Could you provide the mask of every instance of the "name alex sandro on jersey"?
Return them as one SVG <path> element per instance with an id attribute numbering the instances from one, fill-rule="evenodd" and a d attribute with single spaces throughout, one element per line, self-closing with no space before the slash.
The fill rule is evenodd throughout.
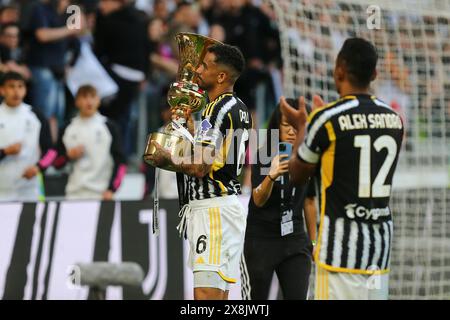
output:
<path id="1" fill-rule="evenodd" d="M 338 121 L 341 131 L 360 129 L 402 129 L 403 127 L 401 119 L 397 114 L 369 113 L 371 114 L 362 114 L 342 115 L 338 117 Z"/>

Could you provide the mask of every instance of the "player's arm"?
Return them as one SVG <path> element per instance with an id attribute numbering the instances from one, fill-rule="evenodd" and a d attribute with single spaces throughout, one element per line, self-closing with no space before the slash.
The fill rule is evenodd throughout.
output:
<path id="1" fill-rule="evenodd" d="M 21 149 L 21 143 L 15 143 L 4 148 L 0 149 L 0 161 L 4 159 L 6 156 L 10 155 L 14 155 L 20 153 Z"/>
<path id="2" fill-rule="evenodd" d="M 320 138 L 324 135 L 322 133 L 324 128 L 320 128 L 320 135 L 314 133 L 314 137 L 306 137 L 307 121 L 307 114 L 304 96 L 299 98 L 299 109 L 297 110 L 291 107 L 286 101 L 283 96 L 280 101 L 281 109 L 290 124 L 297 130 L 297 136 L 294 144 L 293 153 L 289 162 L 289 170 L 291 177 L 291 181 L 295 184 L 301 185 L 306 184 L 314 173 L 320 157 L 320 149 L 317 144 L 321 144 Z M 313 96 L 313 110 L 324 105 L 322 99 L 318 96 Z M 315 119 L 312 119 L 307 126 L 311 127 Z M 307 141 L 311 141 L 312 139 L 313 143 L 307 143 Z"/>
<path id="3" fill-rule="evenodd" d="M 291 180 L 294 184 L 301 185 L 306 184 L 309 180 L 309 179 L 314 173 L 316 169 L 316 163 L 310 163 L 306 162 L 300 157 L 298 152 L 294 152 L 291 157 L 289 161 L 289 169 Z M 302 129 L 304 130 L 298 130 L 296 141 L 295 141 L 293 150 L 297 150 L 299 151 L 304 140 L 304 135 L 305 137 L 304 131 L 306 130 Z M 303 131 L 301 134 L 300 131 Z"/>
<path id="4" fill-rule="evenodd" d="M 183 158 L 172 158 L 169 152 L 163 149 L 157 142 L 153 141 L 152 142 L 156 149 L 154 154 L 146 158 L 151 161 L 157 166 L 171 165 L 175 167 L 175 171 L 198 178 L 202 178 L 208 174 L 211 170 L 212 165 L 216 157 L 216 149 L 217 151 L 223 142 L 223 138 L 227 133 L 227 129 L 231 128 L 230 118 L 225 114 L 219 127 L 216 126 L 216 121 L 212 120 L 211 123 L 207 119 L 203 119 L 201 125 L 201 133 L 195 139 L 191 155 Z"/>
<path id="5" fill-rule="evenodd" d="M 176 159 L 172 158 L 171 154 L 155 141 L 152 141 L 153 146 L 155 147 L 155 151 L 152 155 L 146 156 L 146 160 L 152 161 L 156 166 L 160 167 L 170 165 L 174 167 L 176 172 L 183 173 L 198 178 L 202 178 L 210 172 L 215 154 L 215 149 L 212 147 L 204 147 L 200 145 L 194 145 L 192 155 L 185 157 Z"/>

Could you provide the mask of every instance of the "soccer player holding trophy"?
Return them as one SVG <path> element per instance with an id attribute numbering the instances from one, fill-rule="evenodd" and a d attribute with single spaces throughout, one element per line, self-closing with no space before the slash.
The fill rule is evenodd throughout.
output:
<path id="1" fill-rule="evenodd" d="M 243 168 L 252 122 L 247 107 L 233 92 L 233 88 L 245 65 L 245 61 L 239 49 L 196 34 L 182 33 L 177 35 L 180 53 L 180 65 L 176 83 L 172 84 L 168 94 L 168 101 L 172 108 L 173 120 L 163 133 L 154 133 L 150 136 L 144 157 L 146 162 L 156 167 L 177 172 L 178 174 L 180 201 L 183 205 L 180 213 L 181 221 L 178 227 L 180 234 L 184 233 L 190 244 L 189 264 L 194 273 L 194 299 L 228 299 L 229 286 L 237 281 L 246 225 L 246 213 L 237 196 L 242 192 L 238 178 Z M 195 130 L 192 125 L 191 113 L 202 110 L 201 122 Z"/>

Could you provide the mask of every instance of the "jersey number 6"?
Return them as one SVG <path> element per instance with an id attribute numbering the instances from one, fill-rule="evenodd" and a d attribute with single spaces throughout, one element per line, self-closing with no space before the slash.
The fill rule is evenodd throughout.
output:
<path id="1" fill-rule="evenodd" d="M 201 254 L 206 250 L 207 246 L 206 239 L 207 239 L 206 235 L 200 235 L 197 241 L 196 248 L 196 252 L 197 254 Z"/>

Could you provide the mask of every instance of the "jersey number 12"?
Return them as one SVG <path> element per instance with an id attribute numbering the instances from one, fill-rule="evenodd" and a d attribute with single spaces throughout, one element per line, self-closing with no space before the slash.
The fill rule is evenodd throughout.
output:
<path id="1" fill-rule="evenodd" d="M 387 176 L 395 160 L 398 148 L 395 139 L 388 135 L 384 135 L 377 138 L 373 144 L 374 149 L 379 152 L 383 149 L 387 148 L 387 155 L 378 173 L 372 183 L 371 174 L 371 152 L 372 148 L 371 137 L 368 135 L 357 135 L 354 140 L 354 146 L 361 149 L 359 165 L 359 179 L 358 196 L 361 198 L 367 198 L 371 197 L 376 198 L 386 197 L 390 196 L 391 185 L 385 184 Z"/>

